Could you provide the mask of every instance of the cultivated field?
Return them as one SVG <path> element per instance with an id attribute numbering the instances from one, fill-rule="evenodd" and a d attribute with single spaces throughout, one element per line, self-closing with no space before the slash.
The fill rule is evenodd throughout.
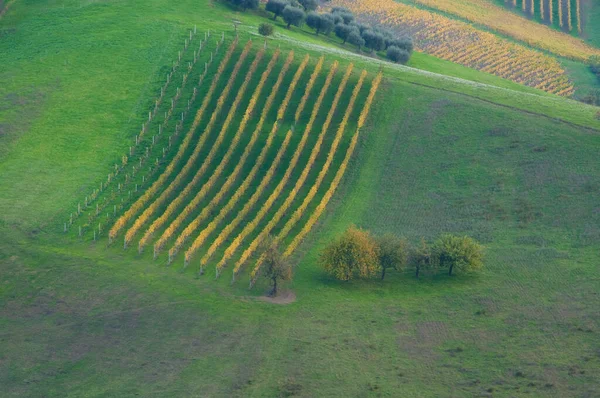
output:
<path id="1" fill-rule="evenodd" d="M 15 1 L 0 21 L 0 127 L 0 384 L 4 397 L 120 396 L 347 397 L 405 396 L 593 397 L 600 396 L 600 282 L 598 275 L 600 240 L 600 122 L 595 108 L 416 53 L 415 63 L 429 70 L 379 63 L 299 28 L 285 29 L 280 20 L 265 49 L 255 30 L 265 17 L 204 0 L 103 2 L 55 1 Z M 446 232 L 473 236 L 485 245 L 485 266 L 481 273 L 454 275 L 390 271 L 384 280 L 335 281 L 319 265 L 320 250 L 353 224 L 380 233 L 400 234 L 414 244 Z M 279 240 L 294 268 L 294 279 L 283 286 L 279 301 L 268 298 L 255 247 L 268 232 Z M 239 20 L 237 41 L 231 19 Z"/>
<path id="2" fill-rule="evenodd" d="M 585 61 L 591 56 L 600 54 L 600 50 L 587 44 L 582 40 L 539 23 L 534 20 L 515 14 L 506 9 L 487 0 L 414 0 L 413 3 L 454 15 L 529 45 L 552 53 L 558 56 Z M 565 30 L 571 31 L 581 25 L 577 21 L 581 19 L 579 9 L 580 0 L 566 1 L 554 0 L 556 10 L 562 10 Z M 506 5 L 523 9 L 528 15 L 533 15 L 539 12 L 549 18 L 552 3 L 547 0 L 520 0 L 515 4 L 511 1 L 507 1 Z M 571 12 L 571 2 L 575 6 Z M 562 8 L 557 7 L 560 1 Z"/>
<path id="3" fill-rule="evenodd" d="M 478 29 L 471 25 L 442 15 L 390 0 L 379 1 L 361 0 L 335 0 L 332 5 L 344 6 L 356 13 L 363 21 L 383 25 L 399 33 L 412 37 L 417 49 L 440 58 L 499 76 L 519 83 L 563 96 L 571 96 L 574 91 L 573 86 L 560 63 L 553 57 Z"/>

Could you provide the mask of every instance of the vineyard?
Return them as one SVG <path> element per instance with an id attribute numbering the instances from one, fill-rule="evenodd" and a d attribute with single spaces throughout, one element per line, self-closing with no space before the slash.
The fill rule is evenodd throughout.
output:
<path id="1" fill-rule="evenodd" d="M 583 33 L 585 27 L 583 24 L 584 5 L 584 0 L 505 0 L 505 5 L 510 8 L 515 9 L 520 9 L 522 12 L 531 17 L 537 17 L 546 24 L 555 26 L 566 32 L 574 32 L 579 34 Z"/>
<path id="2" fill-rule="evenodd" d="M 333 5 L 346 7 L 352 10 L 362 20 L 369 23 L 380 24 L 394 30 L 399 34 L 412 37 L 415 43 L 415 48 L 426 53 L 532 87 L 563 96 L 573 95 L 574 89 L 561 64 L 553 57 L 478 29 L 469 24 L 432 12 L 390 0 L 375 1 L 369 0 L 334 0 Z M 510 13 L 511 18 L 516 17 Z"/>
<path id="3" fill-rule="evenodd" d="M 186 268 L 204 272 L 206 266 L 216 264 L 216 276 L 230 268 L 234 278 L 249 267 L 252 286 L 260 272 L 261 261 L 256 252 L 261 242 L 271 233 L 283 246 L 286 256 L 290 256 L 318 221 L 344 176 L 381 80 L 381 73 L 370 78 L 366 71 L 357 72 L 351 63 L 343 68 L 335 61 L 329 63 L 322 57 L 314 61 L 307 55 L 299 58 L 292 50 L 283 55 L 279 49 L 270 52 L 262 46 L 255 49 L 251 40 L 241 46 L 237 38 L 227 45 L 220 35 L 203 65 L 199 60 L 201 53 L 195 51 L 182 80 L 196 83 L 175 90 L 175 95 L 159 129 L 161 134 L 148 138 L 154 115 L 158 113 L 166 88 L 161 89 L 161 94 L 129 153 L 104 184 L 79 206 L 75 214 L 82 219 L 86 208 L 88 221 L 75 230 L 81 237 L 91 232 L 93 241 L 104 235 L 101 222 L 105 208 L 110 227 L 107 231 L 110 243 L 121 239 L 125 248 L 133 246 L 142 254 L 149 247 L 155 260 L 171 264 L 178 261 Z M 190 96 L 173 133 L 167 140 L 158 141 L 181 96 Z M 196 36 L 193 30 L 178 57 L 178 63 Z M 207 33 L 197 46 L 206 48 L 211 35 Z M 134 185 L 135 170 L 139 174 L 141 169 L 147 173 Z M 136 150 L 143 141 L 149 144 L 144 151 Z M 73 215 L 64 230 L 73 229 Z M 155 153 L 162 155 L 153 162 L 147 161 Z M 139 163 L 130 161 L 139 152 Z M 168 146 L 158 149 L 158 142 L 164 142 Z M 115 187 L 114 180 L 120 176 L 122 180 Z M 91 201 L 97 201 L 95 211 Z"/>
<path id="4" fill-rule="evenodd" d="M 556 30 L 510 11 L 489 1 L 483 0 L 413 0 L 417 4 L 451 14 L 491 29 L 497 32 L 537 48 L 548 51 L 556 55 L 586 62 L 590 56 L 600 54 L 600 50 L 586 44 L 582 40 Z M 554 20 L 559 21 L 558 26 L 569 32 L 579 29 L 581 33 L 581 13 L 580 0 L 572 1 L 552 0 L 506 0 L 505 4 L 510 7 L 522 10 L 530 18 L 536 16 L 551 25 Z"/>

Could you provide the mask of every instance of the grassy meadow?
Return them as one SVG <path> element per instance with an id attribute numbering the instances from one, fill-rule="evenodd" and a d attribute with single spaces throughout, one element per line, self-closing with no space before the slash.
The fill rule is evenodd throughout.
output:
<path id="1" fill-rule="evenodd" d="M 256 397 L 377 396 L 436 397 L 490 396 L 591 397 L 600 395 L 600 280 L 598 276 L 600 241 L 600 122 L 594 117 L 599 109 L 554 96 L 422 54 L 414 54 L 408 68 L 384 64 L 384 78 L 350 166 L 326 212 L 291 261 L 296 265 L 294 280 L 283 287 L 296 298 L 285 306 L 265 300 L 266 282 L 249 291 L 246 274 L 232 285 L 229 273 L 215 280 L 214 267 L 199 277 L 196 256 L 193 267 L 183 268 L 181 256 L 169 267 L 163 256 L 153 262 L 150 249 L 139 255 L 134 247 L 124 251 L 120 243 L 108 247 L 106 235 L 93 242 L 89 231 L 79 240 L 75 228 L 63 234 L 63 222 L 127 153 L 191 28 L 214 31 L 209 51 L 221 31 L 227 38 L 207 72 L 211 78 L 233 36 L 232 18 L 240 20 L 240 41 L 233 60 L 250 37 L 255 45 L 232 88 L 235 94 L 262 41 L 254 32 L 264 16 L 238 12 L 216 1 L 162 1 L 98 2 L 17 0 L 0 20 L 0 383 L 4 396 L 223 396 Z M 319 251 L 353 223 L 378 233 L 393 232 L 414 243 L 447 232 L 472 235 L 486 246 L 485 270 L 475 275 L 426 274 L 417 280 L 411 273 L 390 272 L 385 280 L 338 282 L 326 275 L 318 264 Z M 312 58 L 298 85 L 303 88 L 320 55 L 325 55 L 325 66 L 315 86 L 319 89 L 333 60 L 341 62 L 333 85 L 336 89 L 345 68 L 354 62 L 353 84 L 364 67 L 372 78 L 379 69 L 379 62 L 347 52 L 336 40 L 317 37 L 306 29 L 285 30 L 279 20 L 276 34 L 240 103 L 244 109 L 264 67 L 277 47 L 283 51 L 267 84 L 270 88 L 290 49 L 296 58 L 283 83 L 286 88 L 305 53 Z M 100 198 L 106 201 L 107 223 L 115 220 L 111 206 L 119 204 L 119 215 L 142 191 L 113 196 L 114 184 Z M 180 142 L 210 85 L 203 84 L 176 140 Z M 173 156 L 174 148 L 156 166 L 145 162 L 141 171 L 154 180 Z M 167 129 L 171 132 L 191 93 L 191 84 L 185 88 Z M 288 111 L 267 159 L 272 159 L 292 121 Z M 241 119 L 239 110 L 218 154 L 221 158 Z M 201 74 L 210 52 L 203 52 L 190 76 Z M 176 71 L 166 99 L 174 95 L 184 70 Z M 320 156 L 307 181 L 314 181 L 325 158 Z M 349 143 L 346 135 L 334 160 L 336 167 Z M 298 139 L 295 135 L 281 164 L 287 164 Z M 279 199 L 250 239 L 255 236 L 281 203 Z M 150 158 L 157 157 L 167 137 L 162 135 Z M 86 226 L 93 207 L 73 224 Z M 297 128 L 306 125 L 311 106 L 303 112 Z M 156 123 L 161 122 L 169 100 L 160 106 Z M 254 160 L 265 139 L 262 135 L 250 158 Z M 245 135 L 233 157 L 237 158 L 248 141 Z M 275 185 L 286 169 L 282 165 L 270 185 Z M 357 107 L 363 104 L 369 85 L 363 87 Z M 279 90 L 270 117 L 285 94 Z M 297 107 L 301 93 L 293 95 L 290 108 Z M 317 115 L 317 127 L 324 122 L 326 109 Z M 219 181 L 220 185 L 236 164 L 230 164 Z M 349 98 L 344 94 L 338 108 L 344 110 Z M 334 89 L 325 95 L 325 104 L 333 101 Z M 194 134 L 200 135 L 206 125 L 205 117 Z M 334 115 L 334 128 L 341 120 L 341 110 Z M 215 92 L 221 93 L 227 81 L 221 80 Z M 233 100 L 232 94 L 224 102 L 227 110 Z M 203 181 L 215 170 L 212 164 Z M 317 139 L 311 134 L 307 147 Z"/>

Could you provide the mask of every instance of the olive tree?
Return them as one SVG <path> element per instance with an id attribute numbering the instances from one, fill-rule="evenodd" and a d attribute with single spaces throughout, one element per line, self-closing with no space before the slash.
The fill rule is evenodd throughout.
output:
<path id="1" fill-rule="evenodd" d="M 359 30 L 354 30 L 349 33 L 349 34 L 347 38 L 347 41 L 352 44 L 357 46 L 358 50 L 360 51 L 361 47 L 365 45 L 365 41 L 360 34 Z"/>
<path id="2" fill-rule="evenodd" d="M 291 6 L 292 5 L 287 5 L 282 12 L 282 16 L 284 20 L 287 24 L 287 28 L 290 29 L 291 25 L 297 26 L 301 26 L 304 21 L 305 17 L 304 11 L 299 8 Z"/>
<path id="3" fill-rule="evenodd" d="M 273 13 L 273 20 L 276 20 L 278 16 L 280 16 L 285 8 L 290 3 L 286 0 L 270 0 L 266 3 L 265 8 L 265 10 Z"/>
<path id="4" fill-rule="evenodd" d="M 393 46 L 389 46 L 386 53 L 388 59 L 392 60 L 394 62 L 398 63 L 405 64 L 409 61 L 410 57 L 410 55 L 406 50 L 398 48 L 399 47 Z"/>

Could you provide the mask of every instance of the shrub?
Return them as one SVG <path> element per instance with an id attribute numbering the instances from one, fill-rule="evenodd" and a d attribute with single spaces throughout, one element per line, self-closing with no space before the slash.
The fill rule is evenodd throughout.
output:
<path id="1" fill-rule="evenodd" d="M 337 241 L 335 241 L 325 248 L 321 255 L 320 259 L 321 263 L 327 272 L 331 274 L 339 280 L 348 281 L 357 277 L 367 278 L 372 277 L 378 273 L 380 269 L 376 243 L 369 232 L 351 226 Z"/>
<path id="2" fill-rule="evenodd" d="M 290 26 L 293 25 L 298 27 L 301 26 L 304 21 L 305 17 L 305 13 L 299 8 L 294 7 L 288 4 L 284 9 L 282 13 L 282 17 L 287 24 L 287 28 L 290 29 Z"/>
<path id="3" fill-rule="evenodd" d="M 258 33 L 265 37 L 270 36 L 274 33 L 274 26 L 270 24 L 266 23 L 261 23 L 258 28 Z"/>
<path id="4" fill-rule="evenodd" d="M 386 54 L 388 58 L 394 62 L 398 63 L 405 64 L 409 61 L 410 57 L 410 53 L 403 49 L 401 49 L 395 46 L 390 46 L 387 50 Z"/>

